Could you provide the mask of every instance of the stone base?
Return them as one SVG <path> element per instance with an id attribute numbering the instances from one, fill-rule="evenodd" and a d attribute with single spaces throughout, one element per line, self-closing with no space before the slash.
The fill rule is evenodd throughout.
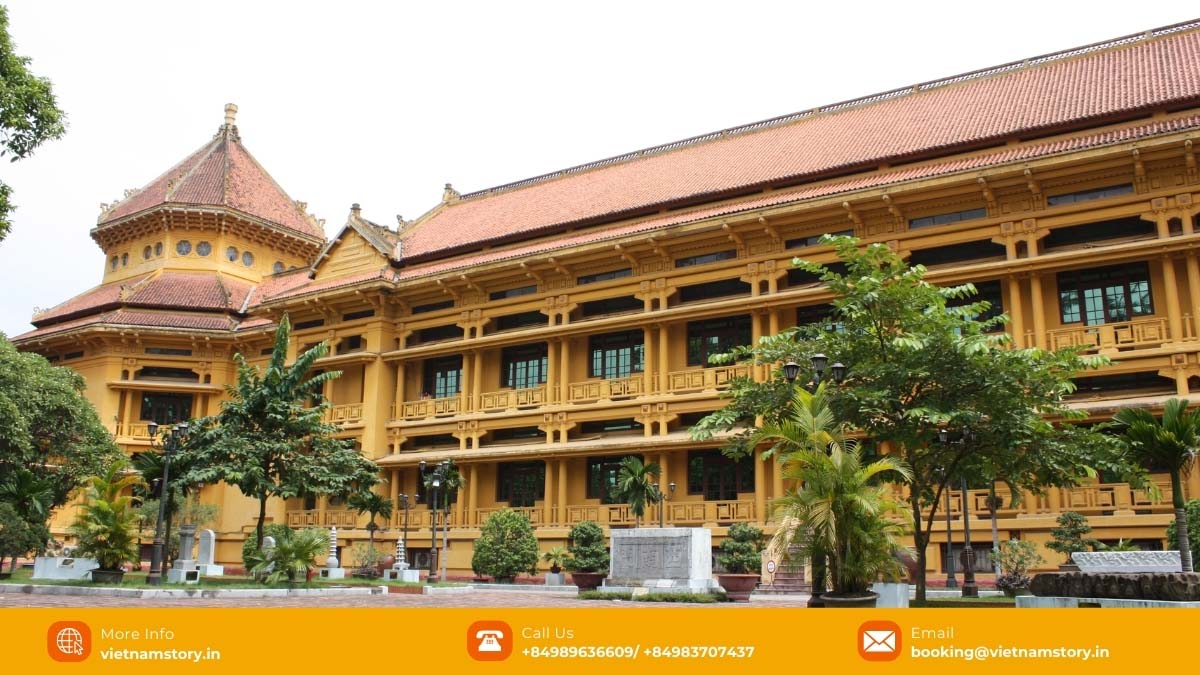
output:
<path id="1" fill-rule="evenodd" d="M 564 586 L 566 583 L 566 578 L 564 573 L 556 573 L 547 572 L 545 578 L 545 586 Z"/>
<path id="2" fill-rule="evenodd" d="M 201 576 L 218 577 L 224 575 L 224 565 L 206 564 L 201 564 L 197 566 Z"/>
<path id="3" fill-rule="evenodd" d="M 908 608 L 910 599 L 909 592 L 909 585 L 906 583 L 876 583 L 872 585 L 871 590 L 879 595 L 875 606 L 878 608 Z"/>
<path id="4" fill-rule="evenodd" d="M 391 581 L 399 581 L 407 583 L 420 583 L 420 570 L 412 569 L 399 570 L 395 569 L 387 569 L 383 571 L 383 579 Z"/>
<path id="5" fill-rule="evenodd" d="M 1086 607 L 1117 608 L 1200 608 L 1200 601 L 1176 602 L 1178 601 L 1124 599 L 1110 598 L 1083 598 L 1052 596 L 1043 597 L 1037 596 L 1017 596 L 1015 600 L 1017 608 L 1071 608 Z"/>
<path id="6" fill-rule="evenodd" d="M 320 573 L 320 577 L 326 579 L 344 579 L 346 575 L 346 570 L 343 568 L 321 568 Z"/>
<path id="7" fill-rule="evenodd" d="M 199 584 L 200 573 L 198 569 L 191 569 L 173 568 L 167 571 L 167 583 Z"/>
<path id="8" fill-rule="evenodd" d="M 651 592 L 724 592 L 717 581 L 711 578 L 707 579 L 648 579 L 639 581 L 631 580 L 622 580 L 609 578 L 604 581 L 603 587 L 621 588 L 624 592 L 630 589 L 646 589 Z"/>
<path id="9" fill-rule="evenodd" d="M 35 558 L 34 569 L 32 579 L 81 580 L 89 580 L 91 571 L 100 568 L 96 560 L 87 558 L 53 557 L 40 556 Z"/>
<path id="10" fill-rule="evenodd" d="M 611 533 L 611 565 L 609 578 L 605 580 L 605 586 L 635 587 L 701 592 L 720 588 L 712 576 L 711 533 L 707 528 L 638 528 L 634 529 L 614 529 Z"/>

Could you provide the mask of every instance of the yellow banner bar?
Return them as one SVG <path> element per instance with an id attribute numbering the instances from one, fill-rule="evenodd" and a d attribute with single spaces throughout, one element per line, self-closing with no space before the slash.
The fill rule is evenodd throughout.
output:
<path id="1" fill-rule="evenodd" d="M 631 606 L 584 609 L 435 609 L 73 608 L 0 610 L 0 637 L 6 670 L 17 672 L 67 671 L 80 673 L 139 672 L 239 673 L 262 668 L 269 672 L 344 673 L 364 668 L 429 673 L 560 673 L 564 672 L 677 673 L 734 673 L 825 669 L 954 674 L 1055 672 L 1128 673 L 1180 668 L 1194 659 L 1190 651 L 1198 610 L 972 609 L 853 610 L 712 606 L 692 608 Z"/>

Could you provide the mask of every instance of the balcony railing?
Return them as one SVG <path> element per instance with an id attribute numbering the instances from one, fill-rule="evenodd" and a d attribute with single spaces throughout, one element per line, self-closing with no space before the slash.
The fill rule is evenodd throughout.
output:
<path id="1" fill-rule="evenodd" d="M 287 526 L 292 528 L 311 527 L 337 527 L 341 529 L 355 529 L 360 515 L 354 511 L 341 509 L 325 510 L 323 519 L 321 512 L 317 509 L 309 509 L 307 510 L 290 510 L 285 513 Z"/>
<path id="2" fill-rule="evenodd" d="M 481 508 L 475 510 L 475 518 L 474 522 L 481 525 L 494 513 L 505 510 L 511 510 L 527 518 L 534 527 L 543 524 L 544 509 L 537 507 L 516 507 L 512 508 L 504 507 L 491 507 L 489 508 Z"/>
<path id="3" fill-rule="evenodd" d="M 491 412 L 543 405 L 546 399 L 546 390 L 544 386 L 526 388 L 482 393 L 480 400 L 480 411 Z"/>
<path id="4" fill-rule="evenodd" d="M 639 374 L 630 377 L 600 380 L 594 380 L 570 384 L 568 396 L 571 403 L 588 403 L 603 400 L 608 400 L 628 398 L 643 394 L 645 381 L 643 375 Z"/>
<path id="5" fill-rule="evenodd" d="M 1092 516 L 1111 515 L 1119 511 L 1134 512 L 1170 513 L 1172 509 L 1171 502 L 1171 487 L 1168 479 L 1155 480 L 1158 494 L 1151 496 L 1146 490 L 1134 490 L 1126 483 L 1103 483 L 1064 488 L 1048 488 L 1044 494 L 1025 498 L 1014 508 L 1011 504 L 1010 494 L 1007 489 L 997 489 L 997 496 L 1001 501 L 997 513 L 998 518 L 1053 514 L 1062 511 L 1073 511 Z M 989 516 L 988 501 L 989 491 L 985 489 L 967 491 L 968 504 L 973 518 L 985 518 Z M 950 492 L 950 515 L 956 519 L 962 514 L 962 492 L 956 489 Z M 939 507 L 939 517 L 944 517 L 944 502 Z"/>
<path id="6" fill-rule="evenodd" d="M 682 393 L 702 391 L 709 391 L 727 388 L 731 380 L 738 377 L 751 377 L 751 366 L 744 364 L 737 365 L 708 368 L 699 368 L 672 372 L 668 373 L 667 391 L 671 393 Z"/>
<path id="7" fill-rule="evenodd" d="M 1053 350 L 1065 347 L 1083 346 L 1088 351 L 1116 351 L 1154 347 L 1164 344 L 1172 339 L 1169 333 L 1167 318 L 1148 318 L 1132 321 L 1086 326 L 1076 326 L 1048 331 L 1048 347 Z"/>
<path id="8" fill-rule="evenodd" d="M 405 401 L 401 407 L 398 418 L 407 419 L 421 419 L 431 417 L 455 415 L 461 410 L 461 397 L 457 396 L 450 397 L 425 399 L 413 401 Z"/>
<path id="9" fill-rule="evenodd" d="M 353 404 L 334 405 L 327 409 L 325 417 L 327 422 L 340 425 L 353 424 L 362 422 L 363 414 L 363 403 L 355 403 Z"/>
<path id="10" fill-rule="evenodd" d="M 754 521 L 756 517 L 756 509 L 754 500 L 739 500 L 735 501 L 675 502 L 667 502 L 666 522 L 673 524 L 700 524 L 708 522 L 723 524 Z"/>
<path id="11" fill-rule="evenodd" d="M 118 423 L 115 429 L 114 436 L 119 438 L 123 437 L 138 440 L 149 440 L 150 436 L 148 428 L 148 423 L 144 422 L 136 423 Z"/>

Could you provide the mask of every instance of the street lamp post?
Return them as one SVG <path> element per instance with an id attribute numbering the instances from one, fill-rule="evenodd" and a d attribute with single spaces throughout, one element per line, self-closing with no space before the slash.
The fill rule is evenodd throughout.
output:
<path id="1" fill-rule="evenodd" d="M 810 385 L 806 385 L 809 390 L 815 393 L 821 382 L 827 367 L 830 371 L 835 384 L 841 384 L 845 379 L 847 367 L 838 361 L 828 367 L 828 357 L 822 353 L 816 353 L 809 358 L 813 369 L 813 379 Z M 813 555 L 812 566 L 813 575 L 811 596 L 808 602 L 808 607 L 824 607 L 823 601 L 819 598 L 825 589 L 827 572 L 825 554 Z M 800 365 L 792 360 L 783 365 L 782 369 L 785 378 L 789 384 L 794 386 L 801 369 Z"/>
<path id="2" fill-rule="evenodd" d="M 181 422 L 165 435 L 162 447 L 164 451 L 163 466 L 163 472 L 160 483 L 159 508 L 153 543 L 151 567 L 147 579 L 147 585 L 161 585 L 164 560 L 163 526 L 166 515 L 166 509 L 169 496 L 169 471 L 171 458 L 178 446 L 187 435 L 188 429 L 188 422 Z M 159 425 L 152 421 L 147 425 L 152 449 L 157 435 Z"/>
<path id="3" fill-rule="evenodd" d="M 946 529 L 947 536 L 946 549 L 946 561 L 947 573 L 946 588 L 958 588 L 956 577 L 952 549 L 951 511 L 950 492 L 948 488 L 945 493 Z"/>
<path id="4" fill-rule="evenodd" d="M 441 566 L 444 574 L 445 563 L 437 547 L 438 513 L 440 509 L 439 504 L 439 493 L 447 476 L 449 467 L 448 461 L 444 461 L 428 471 L 430 492 L 430 499 L 429 503 L 431 518 L 431 540 L 428 582 L 438 582 L 437 569 L 437 561 L 441 561 Z M 421 460 L 418 467 L 423 480 L 427 474 L 427 464 L 425 460 Z M 443 543 L 445 547 L 446 532 L 443 526 Z M 449 514 L 443 514 L 443 525 Z"/>
<path id="5" fill-rule="evenodd" d="M 974 563 L 975 557 L 970 538 L 970 516 L 968 487 L 966 477 L 962 475 L 960 482 L 964 536 L 964 547 L 962 555 L 963 571 L 962 597 L 978 597 L 978 588 L 974 574 Z M 944 445 L 954 444 L 963 445 L 969 445 L 976 440 L 975 432 L 965 427 L 957 439 L 951 440 L 949 431 L 942 427 L 938 432 L 938 441 Z M 952 550 L 948 538 L 948 550 Z M 949 505 L 946 512 L 949 519 Z M 946 493 L 949 499 L 949 486 Z M 953 565 L 951 560 L 947 565 Z"/>
<path id="6" fill-rule="evenodd" d="M 673 496 L 676 486 L 675 482 L 671 482 L 668 484 L 669 494 L 660 495 L 660 528 L 665 527 L 664 520 L 664 516 L 666 509 L 666 504 L 670 501 Z"/>
<path id="7" fill-rule="evenodd" d="M 448 545 L 449 495 L 450 486 L 448 481 L 450 465 L 448 460 L 438 464 L 444 485 L 443 493 L 442 536 L 442 547 L 439 553 L 438 557 L 440 564 L 440 580 L 445 581 L 448 577 L 446 567 L 447 565 L 446 556 Z"/>
<path id="8" fill-rule="evenodd" d="M 406 558 L 408 546 L 407 541 L 407 536 L 409 520 L 409 498 L 407 494 L 402 493 L 397 496 L 404 511 L 404 519 L 403 519 L 401 559 L 397 563 L 407 564 Z"/>

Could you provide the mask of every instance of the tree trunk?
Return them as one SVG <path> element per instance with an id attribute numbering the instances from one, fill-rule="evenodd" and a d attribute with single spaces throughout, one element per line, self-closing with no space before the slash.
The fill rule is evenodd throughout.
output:
<path id="1" fill-rule="evenodd" d="M 259 500 L 260 504 L 259 515 L 256 527 L 256 550 L 261 550 L 264 537 L 264 526 L 267 501 L 267 495 L 262 495 Z"/>
<path id="2" fill-rule="evenodd" d="M 1179 546 L 1182 568 L 1182 572 L 1187 573 L 1193 572 L 1193 561 L 1191 555 L 1187 516 L 1184 499 L 1181 475 L 1179 469 L 1171 472 L 1173 504 L 1175 512 L 1176 524 L 1176 539 Z"/>
<path id="3" fill-rule="evenodd" d="M 914 547 L 916 555 L 916 563 L 915 578 L 916 588 L 915 601 L 923 604 L 926 600 L 927 574 L 927 551 L 928 537 L 922 535 L 922 522 L 918 492 L 913 488 L 910 503 L 913 512 L 914 532 Z"/>
<path id="4" fill-rule="evenodd" d="M 168 496 L 166 506 L 165 529 L 163 564 L 163 570 L 165 571 L 171 560 L 170 551 L 171 553 L 171 528 L 173 519 L 172 506 L 174 501 Z"/>

